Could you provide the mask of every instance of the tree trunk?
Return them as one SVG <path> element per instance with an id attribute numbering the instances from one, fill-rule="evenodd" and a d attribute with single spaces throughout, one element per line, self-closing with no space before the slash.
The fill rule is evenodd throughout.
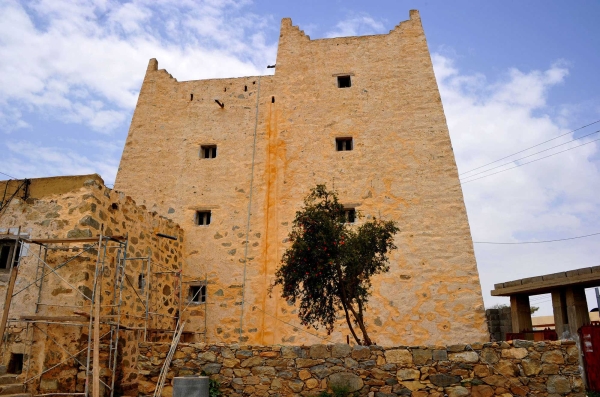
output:
<path id="1" fill-rule="evenodd" d="M 360 300 L 357 300 L 358 305 L 359 309 L 359 319 L 357 319 L 357 322 L 363 334 L 365 342 L 365 345 L 369 346 L 373 344 L 369 337 L 367 333 L 366 328 L 364 325 L 363 309 L 362 304 Z"/>
<path id="2" fill-rule="evenodd" d="M 342 275 L 341 266 L 336 263 L 336 268 L 338 276 L 338 289 L 340 292 L 340 296 L 343 308 L 344 308 L 346 320 L 350 330 L 356 342 L 360 345 L 362 344 L 355 331 L 351 323 L 351 320 L 348 313 L 348 307 L 349 303 L 346 296 Z"/>
<path id="3" fill-rule="evenodd" d="M 360 340 L 356 334 L 352 326 L 350 317 L 349 316 L 345 300 L 343 298 L 342 300 L 342 305 L 344 309 L 345 313 L 346 320 L 350 330 L 356 342 L 360 345 L 362 344 Z"/>

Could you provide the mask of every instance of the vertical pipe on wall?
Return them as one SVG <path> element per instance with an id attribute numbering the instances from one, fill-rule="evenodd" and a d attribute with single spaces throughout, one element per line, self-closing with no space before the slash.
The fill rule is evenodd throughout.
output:
<path id="1" fill-rule="evenodd" d="M 241 340 L 243 333 L 243 320 L 245 300 L 245 287 L 247 266 L 250 226 L 253 191 L 254 171 L 255 163 L 256 143 L 259 109 L 260 86 L 261 80 L 261 75 L 258 78 L 257 92 L 255 116 L 255 121 L 253 141 L 253 145 L 251 169 L 250 181 L 249 196 L 247 219 L 244 258 L 244 262 L 242 286 L 242 296 L 241 307 L 240 322 L 239 337 Z"/>

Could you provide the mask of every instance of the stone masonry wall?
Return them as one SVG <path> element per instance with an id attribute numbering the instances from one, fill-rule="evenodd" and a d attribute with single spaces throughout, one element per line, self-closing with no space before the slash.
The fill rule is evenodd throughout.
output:
<path id="1" fill-rule="evenodd" d="M 0 232 L 5 233 L 19 227 L 33 239 L 79 237 L 97 237 L 103 227 L 103 235 L 127 236 L 127 258 L 152 256 L 152 272 L 144 287 L 149 290 L 149 328 L 169 330 L 174 328 L 176 313 L 181 309 L 179 276 L 182 266 L 183 230 L 170 220 L 148 211 L 123 194 L 105 187 L 98 175 L 90 175 L 86 178 L 74 177 L 79 186 L 74 189 L 69 178 L 44 178 L 32 180 L 32 191 L 35 196 L 25 200 L 14 198 L 0 219 Z M 33 381 L 28 383 L 29 391 L 52 392 L 82 392 L 85 384 L 85 368 L 69 357 L 69 353 L 75 355 L 81 363 L 85 363 L 88 331 L 86 314 L 90 312 L 90 302 L 82 295 L 91 296 L 98 249 L 92 244 L 83 243 L 65 244 L 49 244 L 47 253 L 32 243 L 23 249 L 15 290 L 18 294 L 13 298 L 9 314 L 9 326 L 6 334 L 7 342 L 2 351 L 0 365 L 6 365 L 12 354 L 24 354 L 24 369 L 18 380 L 33 376 Z M 143 329 L 145 325 L 145 290 L 138 286 L 139 275 L 146 275 L 146 263 L 141 260 L 128 260 L 125 268 L 126 280 L 123 284 L 122 295 L 117 382 L 120 386 L 135 385 L 138 341 L 143 340 Z M 102 302 L 100 335 L 105 335 L 100 344 L 101 377 L 105 382 L 108 378 L 108 321 L 115 321 L 116 308 L 114 298 L 118 292 L 114 285 L 118 244 L 109 241 L 99 283 Z M 55 325 L 44 320 L 80 316 L 79 324 L 85 326 L 67 326 L 62 323 Z M 45 269 L 46 275 L 43 283 L 34 282 L 42 272 L 38 258 L 40 254 L 59 276 Z M 28 323 L 21 320 L 22 315 L 44 317 L 42 322 Z M 0 306 L 4 306 L 6 282 L 0 281 Z M 176 240 L 157 237 L 157 232 L 175 236 Z M 173 335 L 166 333 L 167 340 Z M 65 191 L 64 182 L 70 190 Z M 44 189 L 37 189 L 38 183 Z"/>
<path id="2" fill-rule="evenodd" d="M 149 62 L 122 156 L 115 186 L 138 202 L 175 220 L 186 232 L 185 266 L 193 277 L 208 278 L 207 317 L 191 315 L 189 328 L 203 328 L 206 320 L 208 342 L 260 344 L 314 344 L 326 337 L 330 343 L 345 342 L 349 331 L 342 319 L 331 335 L 300 333 L 285 323 L 298 325 L 297 309 L 282 300 L 277 287 L 271 297 L 267 292 L 286 247 L 294 216 L 310 189 L 321 183 L 336 189 L 343 205 L 356 208 L 363 216 L 356 221 L 356 226 L 374 217 L 397 221 L 401 230 L 394 238 L 398 249 L 390 254 L 390 271 L 373 279 L 373 293 L 368 305 L 373 321 L 368 325 L 371 338 L 381 345 L 409 345 L 463 343 L 489 340 L 471 235 L 446 121 L 419 12 L 412 10 L 409 17 L 387 34 L 312 40 L 288 18 L 282 20 L 274 76 L 178 81 L 153 59 Z M 353 151 L 336 151 L 336 138 L 353 137 Z M 217 157 L 208 159 L 200 156 L 201 145 L 217 145 Z M 196 211 L 211 211 L 211 225 L 196 225 Z M 351 87 L 339 88 L 336 80 L 339 75 L 351 76 Z"/>
<path id="3" fill-rule="evenodd" d="M 335 386 L 346 386 L 361 396 L 377 397 L 412 396 L 458 397 L 470 395 L 480 397 L 503 396 L 585 396 L 579 365 L 579 351 L 574 341 L 537 342 L 521 341 L 496 343 L 477 343 L 469 345 L 404 347 L 352 346 L 345 344 L 300 346 L 263 346 L 180 344 L 174 356 L 163 396 L 172 396 L 172 377 L 198 375 L 203 371 L 219 381 L 224 396 L 314 396 Z M 168 344 L 141 343 L 139 347 L 139 396 L 152 395 L 165 356 L 169 348 Z"/>
<path id="4" fill-rule="evenodd" d="M 486 318 L 488 326 L 488 330 L 492 341 L 506 341 L 506 334 L 512 332 L 511 307 L 503 307 L 505 308 L 493 309 L 486 309 Z"/>

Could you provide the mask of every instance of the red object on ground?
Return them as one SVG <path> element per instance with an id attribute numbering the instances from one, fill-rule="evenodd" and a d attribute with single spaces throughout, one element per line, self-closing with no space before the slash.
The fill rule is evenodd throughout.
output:
<path id="1" fill-rule="evenodd" d="M 596 322 L 592 324 L 582 326 L 579 330 L 581 345 L 583 355 L 587 381 L 589 391 L 600 392 L 600 325 Z"/>
<path id="2" fill-rule="evenodd" d="M 518 339 L 523 340 L 542 341 L 547 340 L 554 341 L 558 340 L 558 336 L 555 330 L 545 329 L 546 330 L 532 331 L 525 331 L 518 333 L 506 333 L 506 340 L 508 341 Z"/>

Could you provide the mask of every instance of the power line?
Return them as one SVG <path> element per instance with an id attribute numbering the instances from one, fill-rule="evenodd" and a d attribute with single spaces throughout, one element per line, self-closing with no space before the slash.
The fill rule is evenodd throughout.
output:
<path id="1" fill-rule="evenodd" d="M 514 167 L 508 168 L 504 170 L 498 171 L 494 173 L 482 176 L 478 178 L 472 179 L 464 182 L 460 182 L 461 185 L 475 181 L 481 179 L 500 173 L 520 167 L 524 165 L 532 163 L 561 153 L 577 148 L 581 147 L 600 140 L 600 137 L 599 139 L 593 140 L 577 146 L 554 153 L 550 155 L 546 156 L 521 164 L 518 165 Z"/>
<path id="2" fill-rule="evenodd" d="M 503 160 L 513 156 L 517 154 L 522 153 L 528 150 L 544 144 L 551 141 L 555 140 L 559 138 L 577 131 L 582 129 L 600 122 L 600 119 L 591 123 L 578 128 L 563 134 L 551 139 L 545 141 L 530 147 L 514 153 L 499 159 L 478 167 L 472 169 L 459 174 L 462 175 L 487 166 Z"/>
<path id="3" fill-rule="evenodd" d="M 467 179 L 480 174 L 486 173 L 490 171 L 510 164 L 514 162 L 528 158 L 536 155 L 556 148 L 576 141 L 592 135 L 597 134 L 600 130 L 598 130 L 593 132 L 576 139 L 542 150 L 534 153 L 508 162 L 488 169 L 465 177 Z"/>
<path id="4" fill-rule="evenodd" d="M 0 172 L 0 174 L 7 176 L 12 179 L 19 179 L 15 177 L 10 175 L 3 172 Z"/>
<path id="5" fill-rule="evenodd" d="M 571 240 L 589 237 L 593 236 L 600 235 L 600 231 L 599 233 L 595 233 L 581 236 L 579 236 L 568 238 L 552 240 L 540 241 L 517 242 L 489 242 L 485 241 L 481 242 L 475 241 L 472 243 L 477 244 L 492 244 L 507 245 L 530 244 L 534 244 L 547 243 L 563 241 Z"/>

